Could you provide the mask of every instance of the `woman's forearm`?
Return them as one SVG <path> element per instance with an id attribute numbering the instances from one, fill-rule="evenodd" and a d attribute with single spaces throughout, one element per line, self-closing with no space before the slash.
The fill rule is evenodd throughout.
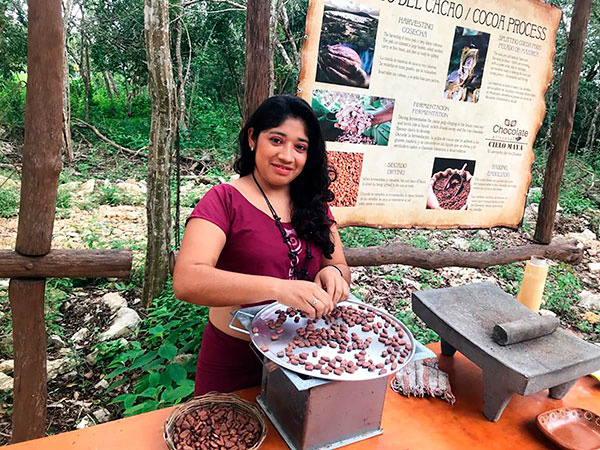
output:
<path id="1" fill-rule="evenodd" d="M 173 280 L 173 288 L 175 297 L 186 302 L 207 306 L 217 306 L 217 307 L 256 303 L 277 298 L 282 280 L 270 276 L 249 275 L 221 270 L 206 264 L 192 264 L 182 268 L 175 268 Z"/>

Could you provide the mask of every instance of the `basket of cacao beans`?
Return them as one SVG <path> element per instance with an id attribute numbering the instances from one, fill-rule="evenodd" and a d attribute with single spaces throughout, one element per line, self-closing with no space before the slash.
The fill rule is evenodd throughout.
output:
<path id="1" fill-rule="evenodd" d="M 164 430 L 164 438 L 169 450 L 254 450 L 259 448 L 267 435 L 267 427 L 265 419 L 257 406 L 233 394 L 225 394 L 213 392 L 195 398 L 180 406 L 172 412 L 165 423 Z"/>

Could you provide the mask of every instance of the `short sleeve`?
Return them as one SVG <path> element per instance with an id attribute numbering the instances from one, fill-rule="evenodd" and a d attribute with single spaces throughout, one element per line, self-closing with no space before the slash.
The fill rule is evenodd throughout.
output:
<path id="1" fill-rule="evenodd" d="M 228 236 L 231 224 L 232 212 L 231 197 L 223 185 L 218 185 L 211 188 L 199 201 L 192 212 L 186 220 L 186 225 L 189 220 L 193 218 L 199 218 L 207 220 L 216 225 Z"/>
<path id="2" fill-rule="evenodd" d="M 330 219 L 331 223 L 331 225 L 330 226 L 336 223 L 335 218 L 333 215 L 330 207 L 328 203 L 327 205 L 327 209 L 326 214 L 327 212 L 327 217 Z"/>

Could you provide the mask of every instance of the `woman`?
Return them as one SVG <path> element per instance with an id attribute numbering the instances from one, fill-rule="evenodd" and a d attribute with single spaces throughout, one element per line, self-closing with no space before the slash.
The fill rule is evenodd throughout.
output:
<path id="1" fill-rule="evenodd" d="M 305 101 L 292 95 L 269 98 L 257 109 L 239 135 L 240 155 L 234 167 L 240 178 L 230 183 L 212 187 L 200 201 L 188 219 L 174 274 L 173 289 L 178 299 L 210 307 L 209 318 L 204 334 L 197 365 L 195 396 L 211 391 L 229 392 L 260 384 L 262 365 L 248 344 L 248 337 L 229 328 L 230 313 L 238 308 L 274 301 L 305 311 L 310 317 L 319 317 L 330 312 L 336 303 L 348 298 L 350 275 L 342 250 L 340 238 L 327 204 L 332 198 L 324 139 L 312 110 Z"/>

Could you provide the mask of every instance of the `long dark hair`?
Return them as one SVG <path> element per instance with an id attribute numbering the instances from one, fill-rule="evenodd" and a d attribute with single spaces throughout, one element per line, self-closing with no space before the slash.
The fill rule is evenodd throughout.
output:
<path id="1" fill-rule="evenodd" d="M 240 154 L 234 165 L 234 169 L 241 177 L 253 173 L 255 165 L 255 152 L 251 151 L 248 139 L 248 129 L 253 128 L 253 136 L 256 141 L 260 133 L 278 126 L 289 118 L 303 120 L 308 138 L 307 160 L 302 171 L 290 184 L 290 193 L 292 205 L 292 225 L 300 238 L 310 241 L 321 248 L 325 257 L 330 259 L 334 249 L 330 236 L 331 219 L 328 217 L 326 204 L 335 198 L 329 187 L 332 179 L 335 179 L 335 171 L 328 169 L 325 141 L 317 120 L 310 106 L 301 98 L 289 95 L 282 95 L 269 98 L 262 103 L 248 120 L 239 135 Z"/>

